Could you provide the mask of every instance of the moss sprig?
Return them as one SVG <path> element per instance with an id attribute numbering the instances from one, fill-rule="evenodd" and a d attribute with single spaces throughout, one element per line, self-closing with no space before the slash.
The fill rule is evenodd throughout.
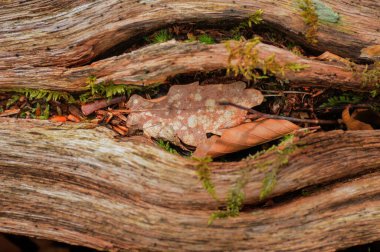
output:
<path id="1" fill-rule="evenodd" d="M 246 184 L 245 179 L 239 179 L 238 181 L 233 188 L 229 191 L 227 199 L 227 203 L 225 209 L 226 210 L 220 210 L 213 213 L 211 215 L 208 222 L 208 226 L 212 224 L 214 220 L 223 218 L 234 217 L 239 216 L 241 208 L 242 209 L 243 208 L 245 196 L 243 189 L 245 185 Z"/>
<path id="2" fill-rule="evenodd" d="M 255 81 L 262 79 L 268 78 L 268 76 L 279 76 L 285 77 L 285 70 L 290 70 L 296 72 L 302 71 L 310 66 L 302 64 L 296 63 L 289 63 L 282 65 L 277 62 L 274 54 L 262 60 L 259 56 L 259 51 L 256 46 L 260 43 L 260 39 L 256 37 L 247 41 L 242 40 L 240 41 L 227 41 L 225 44 L 227 50 L 229 54 L 228 60 L 227 75 L 232 73 L 234 76 L 243 75 L 246 79 Z M 257 69 L 262 69 L 263 74 L 257 71 Z"/>
<path id="3" fill-rule="evenodd" d="M 378 61 L 374 63 L 371 69 L 368 69 L 368 65 L 367 64 L 361 75 L 361 78 L 362 86 L 371 86 L 375 87 L 375 89 L 371 91 L 371 95 L 374 97 L 378 95 L 378 92 L 380 88 L 380 61 Z"/>
<path id="4" fill-rule="evenodd" d="M 75 100 L 72 95 L 66 92 L 60 91 L 56 91 L 40 89 L 21 88 L 17 88 L 17 89 L 8 90 L 10 91 L 18 93 L 25 95 L 26 98 L 30 100 L 35 99 L 41 99 L 47 102 L 52 101 L 50 100 L 56 101 L 63 100 L 68 102 L 71 103 L 75 102 Z"/>
<path id="5" fill-rule="evenodd" d="M 125 95 L 130 96 L 133 91 L 136 90 L 142 90 L 142 87 L 132 86 L 131 85 L 115 84 L 111 81 L 107 82 L 103 82 L 97 83 L 97 79 L 95 76 L 91 76 L 87 78 L 86 82 L 88 91 L 82 94 L 79 98 L 81 102 L 85 102 L 96 99 L 105 98 L 111 99 L 113 97 L 117 95 Z"/>
<path id="6" fill-rule="evenodd" d="M 319 20 L 317 12 L 314 4 L 312 0 L 297 0 L 298 4 L 299 9 L 300 8 L 303 19 L 308 28 L 307 29 L 305 33 L 305 37 L 308 43 L 312 45 L 316 45 L 318 43 L 317 34 L 319 24 Z"/>
<path id="7" fill-rule="evenodd" d="M 198 171 L 196 171 L 200 181 L 202 182 L 203 187 L 209 194 L 213 199 L 218 200 L 217 196 L 216 195 L 215 186 L 211 180 L 211 170 L 208 163 L 212 162 L 212 157 L 198 158 L 193 157 L 193 160 L 197 161 L 198 163 L 196 166 L 197 170 Z"/>
<path id="8" fill-rule="evenodd" d="M 253 25 L 257 25 L 261 23 L 262 23 L 263 19 L 262 16 L 264 12 L 260 9 L 258 10 L 257 10 L 252 14 L 248 17 L 248 19 L 242 22 L 236 27 L 231 30 L 231 32 L 234 38 L 236 39 L 240 39 L 241 35 L 241 31 L 250 28 L 252 28 Z"/>

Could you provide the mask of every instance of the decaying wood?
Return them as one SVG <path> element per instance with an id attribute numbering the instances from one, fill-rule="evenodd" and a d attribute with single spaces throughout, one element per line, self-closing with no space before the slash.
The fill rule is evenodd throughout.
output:
<path id="1" fill-rule="evenodd" d="M 0 70 L 0 88 L 40 88 L 53 90 L 80 91 L 85 89 L 87 78 L 92 75 L 98 77 L 98 82 L 110 80 L 117 84 L 150 85 L 165 82 L 167 78 L 176 74 L 200 71 L 210 71 L 227 68 L 229 53 L 224 44 L 206 45 L 198 43 L 184 43 L 172 41 L 161 44 L 153 45 L 125 54 L 96 62 L 87 66 L 71 68 L 57 67 L 38 67 L 23 69 L 18 68 L 6 70 Z M 286 70 L 284 76 L 278 72 L 277 78 L 289 80 L 291 85 L 330 87 L 348 90 L 374 90 L 373 85 L 363 85 L 360 74 L 364 68 L 360 67 L 355 71 L 342 64 L 323 61 L 313 60 L 298 56 L 286 50 L 262 43 L 256 45 L 261 61 L 266 59 L 274 54 L 277 63 L 283 66 L 287 64 L 300 64 L 306 68 L 297 72 Z"/>
<path id="2" fill-rule="evenodd" d="M 214 23 L 238 21 L 249 16 L 259 9 L 264 11 L 263 19 L 268 24 L 277 27 L 302 41 L 306 40 L 303 34 L 307 29 L 296 2 L 291 0 L 277 1 L 268 0 L 248 1 L 243 0 L 225 1 L 204 0 L 206 1 L 170 0 L 148 1 L 141 0 L 77 1 L 59 0 L 61 1 L 30 1 L 26 2 L 2 1 L 0 12 L 0 69 L 45 66 L 70 66 L 87 64 L 100 54 L 120 43 L 170 24 L 179 23 Z M 379 18 L 380 2 L 371 0 L 324 0 L 323 4 L 339 15 L 338 23 L 320 22 L 318 33 L 318 49 L 324 51 L 330 51 L 344 57 L 358 57 L 362 48 L 373 45 L 380 44 L 380 25 Z"/>
<path id="3" fill-rule="evenodd" d="M 357 178 L 343 182 L 337 183 L 330 188 L 267 208 L 243 211 L 239 217 L 226 220 L 218 220 L 211 226 L 206 225 L 210 215 L 220 203 L 216 202 L 205 192 L 196 174 L 197 162 L 172 155 L 152 146 L 140 145 L 133 142 L 118 142 L 112 138 L 112 132 L 106 129 L 87 124 L 65 124 L 60 126 L 49 122 L 20 120 L 0 118 L 0 181 L 0 231 L 34 236 L 101 249 L 142 249 L 165 250 L 279 250 L 284 249 L 293 251 L 332 250 L 377 240 L 380 236 L 380 188 L 378 183 L 380 162 L 378 152 L 380 145 L 380 132 L 374 131 L 347 132 L 337 131 L 315 134 L 302 138 L 296 143 L 297 149 L 288 156 L 289 164 L 279 169 L 278 182 L 272 195 L 279 195 L 308 186 L 350 177 Z M 257 159 L 225 164 L 209 164 L 212 171 L 211 179 L 214 183 L 218 196 L 223 201 L 229 190 L 245 170 L 246 185 L 244 189 L 247 204 L 258 203 L 258 195 L 264 175 L 256 167 L 266 161 L 275 160 L 280 153 L 270 152 Z"/>
<path id="4" fill-rule="evenodd" d="M 117 45 L 169 24 L 198 22 L 211 24 L 218 23 L 222 20 L 237 21 L 247 17 L 260 8 L 265 12 L 263 18 L 266 24 L 280 29 L 301 42 L 305 42 L 303 34 L 307 29 L 296 2 L 291 0 L 274 2 L 269 0 L 251 1 L 218 1 L 208 0 L 200 2 L 183 0 L 175 1 L 164 0 L 156 1 L 72 1 L 61 0 L 57 2 L 30 1 L 21 3 L 10 1 L 3 1 L 0 11 L 0 88 L 8 88 L 23 87 L 73 91 L 83 90 L 86 78 L 91 75 L 124 83 L 135 84 L 147 84 L 164 81 L 169 76 L 190 71 L 211 70 L 225 67 L 226 50 L 222 45 L 208 46 L 171 44 L 155 46 L 103 61 L 97 61 L 89 65 L 96 57 Z M 380 44 L 380 20 L 379 16 L 380 4 L 376 1 L 367 0 L 363 1 L 325 0 L 323 4 L 339 15 L 338 23 L 320 22 L 318 32 L 318 50 L 324 51 L 328 50 L 341 56 L 357 58 L 363 48 Z M 311 69 L 286 77 L 290 80 L 347 89 L 359 89 L 359 81 L 342 67 L 332 66 L 326 72 L 327 64 L 315 63 Z M 261 45 L 268 50 L 263 54 L 272 53 L 276 49 Z M 290 58 L 294 64 L 298 59 L 285 54 L 283 59 Z"/>

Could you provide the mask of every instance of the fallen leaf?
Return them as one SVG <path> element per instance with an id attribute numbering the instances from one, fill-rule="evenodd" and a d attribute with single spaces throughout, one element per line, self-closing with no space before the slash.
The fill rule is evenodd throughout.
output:
<path id="1" fill-rule="evenodd" d="M 350 61 L 337 55 L 327 51 L 322 54 L 316 57 L 310 57 L 318 60 L 334 62 L 339 62 L 344 64 L 345 65 L 350 65 L 351 63 Z"/>
<path id="2" fill-rule="evenodd" d="M 80 109 L 76 106 L 72 104 L 70 104 L 68 108 L 69 112 L 73 115 L 80 119 L 81 120 L 85 119 L 84 118 L 83 116 L 84 116 Z"/>
<path id="3" fill-rule="evenodd" d="M 353 116 L 351 116 L 349 111 L 350 107 L 351 106 L 348 106 L 343 110 L 342 115 L 342 120 L 345 124 L 348 130 L 373 130 L 373 128 L 371 125 L 358 120 Z M 355 112 L 352 114 L 357 116 L 358 112 Z"/>
<path id="4" fill-rule="evenodd" d="M 208 156 L 213 157 L 217 157 L 252 147 L 279 138 L 296 130 L 300 127 L 286 120 L 268 119 L 258 119 L 256 121 L 242 124 L 233 128 L 227 129 L 224 130 L 221 136 L 215 135 L 204 141 L 196 150 L 193 155 L 194 157 L 201 158 Z"/>
<path id="5" fill-rule="evenodd" d="M 67 120 L 74 122 L 75 122 L 79 123 L 80 121 L 81 120 L 77 117 L 71 114 L 70 113 L 67 117 Z"/>
<path id="6" fill-rule="evenodd" d="M 358 109 L 355 109 L 351 116 L 352 117 L 355 119 L 365 123 L 369 124 L 375 129 L 379 129 L 380 127 L 380 113 L 372 110 L 373 109 L 356 108 Z"/>
<path id="7" fill-rule="evenodd" d="M 4 117 L 14 115 L 19 113 L 20 111 L 20 109 L 8 109 L 10 110 L 6 110 L 0 113 L 0 117 Z"/>
<path id="8" fill-rule="evenodd" d="M 131 111 L 128 117 L 127 126 L 133 130 L 138 129 L 143 130 L 145 135 L 155 138 L 171 142 L 176 145 L 184 147 L 183 143 L 190 146 L 196 146 L 205 140 L 207 133 L 220 134 L 222 129 L 234 127 L 242 123 L 245 119 L 247 112 L 243 110 L 232 107 L 219 106 L 218 102 L 222 100 L 232 102 L 247 107 L 251 107 L 259 105 L 263 100 L 263 96 L 260 91 L 253 89 L 246 89 L 246 84 L 243 82 L 237 82 L 230 84 L 221 84 L 201 86 L 197 83 L 186 85 L 176 85 L 171 87 L 167 96 L 153 100 L 147 100 L 137 95 L 133 95 L 127 103 L 127 107 Z"/>
<path id="9" fill-rule="evenodd" d="M 373 45 L 362 49 L 360 57 L 363 58 L 367 58 L 375 60 L 379 60 L 380 58 L 380 45 Z"/>

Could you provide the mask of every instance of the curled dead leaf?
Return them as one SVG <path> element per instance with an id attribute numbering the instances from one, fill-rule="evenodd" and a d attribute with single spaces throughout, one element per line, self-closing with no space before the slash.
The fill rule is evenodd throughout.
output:
<path id="1" fill-rule="evenodd" d="M 236 82 L 231 84 L 221 84 L 201 86 L 197 83 L 186 85 L 176 85 L 171 87 L 167 96 L 160 99 L 152 100 L 148 100 L 134 94 L 127 103 L 130 113 L 126 124 L 128 128 L 143 130 L 145 135 L 158 139 L 162 139 L 183 147 L 187 145 L 192 146 L 197 146 L 206 139 L 206 133 L 221 134 L 222 129 L 234 127 L 242 123 L 245 119 L 247 112 L 238 108 L 221 106 L 217 102 L 223 100 L 233 102 L 246 107 L 252 107 L 260 104 L 263 100 L 263 96 L 260 91 L 253 89 L 246 89 L 246 84 L 243 82 Z"/>
<path id="2" fill-rule="evenodd" d="M 233 128 L 223 130 L 222 136 L 215 135 L 206 140 L 200 145 L 198 147 L 192 156 L 200 158 L 208 156 L 213 157 L 217 157 L 252 147 L 279 138 L 296 130 L 300 127 L 286 120 L 266 119 L 258 119 L 257 121 L 242 124 Z"/>
<path id="3" fill-rule="evenodd" d="M 361 111 L 354 111 L 354 112 L 351 117 L 350 113 L 349 108 L 350 110 L 350 106 L 348 106 L 343 110 L 342 115 L 342 120 L 346 126 L 348 130 L 373 130 L 373 127 L 369 124 L 363 122 L 356 119 L 355 117 L 357 117 L 360 112 Z"/>
<path id="4" fill-rule="evenodd" d="M 360 57 L 362 58 L 366 58 L 375 60 L 379 60 L 380 58 L 380 45 L 373 45 L 362 49 Z"/>

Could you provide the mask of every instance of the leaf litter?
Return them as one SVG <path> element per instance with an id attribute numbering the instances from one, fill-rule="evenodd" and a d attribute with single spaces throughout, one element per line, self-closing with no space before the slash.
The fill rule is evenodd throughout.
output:
<path id="1" fill-rule="evenodd" d="M 260 91 L 253 89 L 246 89 L 246 84 L 243 82 L 236 82 L 231 84 L 219 84 L 202 86 L 197 83 L 186 85 L 176 85 L 171 87 L 167 95 L 158 99 L 149 100 L 145 99 L 138 95 L 133 95 L 125 106 L 131 111 L 128 117 L 127 126 L 132 129 L 138 129 L 142 130 L 146 136 L 171 142 L 183 148 L 187 146 L 197 146 L 206 139 L 208 133 L 220 135 L 223 129 L 232 128 L 244 122 L 247 112 L 233 107 L 223 107 L 218 104 L 219 100 L 224 100 L 236 103 L 242 106 L 253 107 L 261 104 L 264 98 Z"/>

